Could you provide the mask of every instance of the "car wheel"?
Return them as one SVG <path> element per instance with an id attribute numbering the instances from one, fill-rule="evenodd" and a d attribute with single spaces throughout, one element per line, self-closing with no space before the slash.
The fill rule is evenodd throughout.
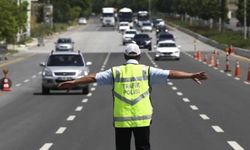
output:
<path id="1" fill-rule="evenodd" d="M 151 51 L 152 50 L 152 46 L 149 46 L 148 50 Z"/>
<path id="2" fill-rule="evenodd" d="M 85 86 L 87 87 L 83 87 L 82 90 L 82 94 L 88 94 L 89 92 L 89 86 Z"/>
<path id="3" fill-rule="evenodd" d="M 50 93 L 50 89 L 43 86 L 42 87 L 42 94 L 49 94 Z"/>
<path id="4" fill-rule="evenodd" d="M 176 58 L 176 60 L 180 60 L 180 58 Z"/>
<path id="5" fill-rule="evenodd" d="M 125 42 L 123 42 L 123 45 L 125 45 Z"/>

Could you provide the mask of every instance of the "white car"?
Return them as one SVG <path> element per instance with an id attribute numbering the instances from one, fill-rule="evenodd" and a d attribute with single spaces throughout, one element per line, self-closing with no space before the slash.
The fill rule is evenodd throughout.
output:
<path id="1" fill-rule="evenodd" d="M 153 28 L 151 23 L 149 22 L 143 22 L 141 28 L 142 33 L 143 32 L 146 31 L 152 32 Z"/>
<path id="2" fill-rule="evenodd" d="M 130 27 L 129 22 L 120 22 L 119 25 L 119 31 L 122 32 L 123 32 L 130 29 Z"/>
<path id="3" fill-rule="evenodd" d="M 180 49 L 178 49 L 182 46 L 176 46 L 176 45 L 175 41 L 171 40 L 164 40 L 166 41 L 162 41 L 158 42 L 157 46 L 155 46 L 156 51 L 155 60 L 160 60 L 160 58 L 172 58 L 178 60 L 180 59 Z"/>
<path id="4" fill-rule="evenodd" d="M 87 19 L 82 17 L 83 18 L 79 18 L 78 23 L 80 25 L 86 25 L 87 23 Z"/>
<path id="5" fill-rule="evenodd" d="M 124 46 L 126 43 L 131 43 L 134 37 L 137 32 L 135 29 L 129 29 L 131 30 L 126 30 L 123 34 L 123 41 L 122 42 Z"/>

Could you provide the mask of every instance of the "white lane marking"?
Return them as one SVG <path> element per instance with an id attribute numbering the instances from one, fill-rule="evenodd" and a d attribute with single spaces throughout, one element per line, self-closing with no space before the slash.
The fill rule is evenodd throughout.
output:
<path id="1" fill-rule="evenodd" d="M 54 143 L 46 143 L 38 150 L 49 150 L 53 144 Z"/>
<path id="2" fill-rule="evenodd" d="M 76 111 L 82 111 L 83 107 L 82 106 L 78 106 L 75 110 Z"/>
<path id="3" fill-rule="evenodd" d="M 65 127 L 60 127 L 56 132 L 56 134 L 63 134 L 67 128 Z"/>
<path id="4" fill-rule="evenodd" d="M 182 96 L 184 94 L 182 92 L 178 92 L 176 93 L 178 96 Z"/>
<path id="5" fill-rule="evenodd" d="M 205 114 L 200 114 L 200 117 L 204 120 L 209 120 L 210 118 Z"/>
<path id="6" fill-rule="evenodd" d="M 189 102 L 191 101 L 187 98 L 186 98 L 181 99 L 185 102 Z"/>
<path id="7" fill-rule="evenodd" d="M 226 73 L 228 74 L 226 75 L 231 77 L 233 75 L 229 73 Z"/>
<path id="8" fill-rule="evenodd" d="M 236 80 L 240 80 L 241 79 L 237 77 L 233 78 Z"/>
<path id="9" fill-rule="evenodd" d="M 111 54 L 112 53 L 108 53 L 103 63 L 103 66 L 106 66 L 107 63 Z"/>
<path id="10" fill-rule="evenodd" d="M 216 67 L 213 68 L 216 70 L 218 70 L 218 68 Z"/>
<path id="11" fill-rule="evenodd" d="M 219 133 L 223 133 L 224 131 L 221 127 L 214 125 L 212 127 L 215 131 Z"/>
<path id="12" fill-rule="evenodd" d="M 198 110 L 199 108 L 198 107 L 194 105 L 190 105 L 190 108 L 193 110 Z"/>
<path id="13" fill-rule="evenodd" d="M 158 68 L 158 65 L 153 65 L 157 68 Z"/>
<path id="14" fill-rule="evenodd" d="M 87 100 L 86 98 L 82 100 L 82 103 L 84 103 L 88 102 L 88 98 Z"/>
<path id="15" fill-rule="evenodd" d="M 18 83 L 20 84 L 17 84 L 14 86 L 18 87 L 22 85 L 23 84 Z"/>
<path id="16" fill-rule="evenodd" d="M 177 90 L 177 87 L 172 87 L 172 90 Z"/>
<path id="17" fill-rule="evenodd" d="M 246 81 L 244 83 L 248 85 L 250 85 L 250 82 Z"/>
<path id="18" fill-rule="evenodd" d="M 220 70 L 221 73 L 224 73 L 224 70 Z"/>
<path id="19" fill-rule="evenodd" d="M 104 68 L 99 69 L 102 71 L 104 71 Z"/>
<path id="20" fill-rule="evenodd" d="M 87 96 L 87 97 L 91 97 L 92 95 L 92 93 L 88 93 Z"/>
<path id="21" fill-rule="evenodd" d="M 228 144 L 235 150 L 244 150 L 244 148 L 239 145 L 236 141 L 227 141 Z"/>
<path id="22" fill-rule="evenodd" d="M 173 85 L 173 83 L 172 82 L 168 82 L 168 85 Z"/>
<path id="23" fill-rule="evenodd" d="M 74 115 L 70 115 L 67 119 L 67 121 L 72 121 L 77 117 Z"/>
<path id="24" fill-rule="evenodd" d="M 95 88 L 93 87 L 89 90 L 94 91 L 95 91 Z"/>
<path id="25" fill-rule="evenodd" d="M 33 74 L 32 78 L 36 78 L 38 76 L 34 75 Z"/>
<path id="26" fill-rule="evenodd" d="M 97 86 L 97 83 L 93 83 L 93 86 Z"/>
<path id="27" fill-rule="evenodd" d="M 22 82 L 26 83 L 30 81 L 31 80 L 27 79 Z"/>
<path id="28" fill-rule="evenodd" d="M 39 72 L 37 73 L 41 75 L 42 73 L 43 72 Z"/>

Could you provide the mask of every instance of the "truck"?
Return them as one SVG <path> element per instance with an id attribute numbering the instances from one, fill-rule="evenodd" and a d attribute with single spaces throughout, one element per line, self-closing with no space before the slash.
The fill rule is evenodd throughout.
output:
<path id="1" fill-rule="evenodd" d="M 115 8 L 111 7 L 106 7 L 102 8 L 102 26 L 113 26 L 114 28 L 115 24 Z"/>
<path id="2" fill-rule="evenodd" d="M 149 19 L 149 15 L 148 11 L 138 11 L 137 16 L 137 22 L 138 26 L 143 26 L 141 25 L 145 22 L 150 22 Z"/>
<path id="3" fill-rule="evenodd" d="M 119 22 L 129 22 L 130 27 L 132 28 L 133 26 L 133 13 L 132 9 L 124 7 L 125 8 L 121 8 L 119 11 L 118 16 Z"/>

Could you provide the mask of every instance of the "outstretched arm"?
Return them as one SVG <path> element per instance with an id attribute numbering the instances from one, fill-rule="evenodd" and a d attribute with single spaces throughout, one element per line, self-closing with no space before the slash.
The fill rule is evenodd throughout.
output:
<path id="1" fill-rule="evenodd" d="M 95 76 L 97 75 L 94 73 L 92 74 L 90 74 L 81 78 L 75 80 L 63 82 L 57 85 L 59 86 L 56 86 L 60 89 L 67 89 L 69 90 L 80 84 L 86 84 L 96 82 Z"/>
<path id="2" fill-rule="evenodd" d="M 168 77 L 168 78 L 173 79 L 189 79 L 187 78 L 193 79 L 196 83 L 201 84 L 201 80 L 206 80 L 208 78 L 206 74 L 205 73 L 205 72 L 190 73 L 182 71 L 172 70 L 171 69 Z"/>

